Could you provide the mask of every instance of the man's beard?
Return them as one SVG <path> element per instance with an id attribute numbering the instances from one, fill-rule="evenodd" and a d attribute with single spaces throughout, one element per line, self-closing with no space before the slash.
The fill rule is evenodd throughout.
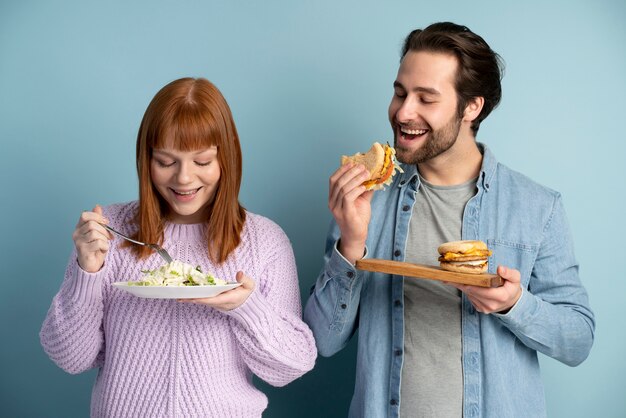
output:
<path id="1" fill-rule="evenodd" d="M 399 161 L 403 163 L 414 165 L 428 161 L 440 155 L 452 147 L 455 143 L 459 135 L 462 119 L 455 114 L 447 124 L 438 130 L 430 130 L 427 134 L 428 138 L 420 148 L 416 150 L 412 150 L 405 148 L 397 147 L 397 139 L 394 135 L 394 147 L 396 151 L 396 156 Z"/>

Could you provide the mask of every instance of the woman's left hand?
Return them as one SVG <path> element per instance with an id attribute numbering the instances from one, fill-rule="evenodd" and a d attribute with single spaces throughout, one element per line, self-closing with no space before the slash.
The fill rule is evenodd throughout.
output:
<path id="1" fill-rule="evenodd" d="M 255 282 L 241 271 L 239 271 L 236 276 L 237 283 L 238 281 L 242 285 L 213 297 L 193 299 L 179 299 L 180 302 L 203 304 L 207 305 L 222 311 L 228 311 L 236 308 L 243 304 L 255 288 Z"/>

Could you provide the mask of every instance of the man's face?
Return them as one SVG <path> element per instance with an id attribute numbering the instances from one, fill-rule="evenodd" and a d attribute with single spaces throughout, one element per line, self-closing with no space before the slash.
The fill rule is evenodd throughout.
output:
<path id="1" fill-rule="evenodd" d="M 457 115 L 457 98 L 454 82 L 458 64 L 455 56 L 447 54 L 421 51 L 407 53 L 401 63 L 394 86 L 394 93 L 389 108 L 389 118 L 394 135 L 394 145 L 399 161 L 410 164 L 416 164 L 428 161 L 442 154 L 454 145 L 460 132 L 462 118 Z"/>

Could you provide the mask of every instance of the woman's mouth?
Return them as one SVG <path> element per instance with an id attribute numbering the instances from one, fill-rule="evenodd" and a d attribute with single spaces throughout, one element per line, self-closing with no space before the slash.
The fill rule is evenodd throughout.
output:
<path id="1" fill-rule="evenodd" d="M 197 193 L 201 188 L 200 186 L 200 188 L 192 189 L 189 190 L 177 189 L 170 188 L 177 200 L 182 201 L 188 201 L 193 199 Z"/>

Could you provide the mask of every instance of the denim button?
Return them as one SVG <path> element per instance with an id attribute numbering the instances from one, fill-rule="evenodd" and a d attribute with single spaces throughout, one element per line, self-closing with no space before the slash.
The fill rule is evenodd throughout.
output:
<path id="1" fill-rule="evenodd" d="M 402 303 L 399 299 L 394 301 L 394 305 L 395 307 L 399 307 L 402 306 Z"/>
<path id="2" fill-rule="evenodd" d="M 390 404 L 394 406 L 398 404 L 398 401 L 395 399 L 391 399 L 390 402 Z"/>
<path id="3" fill-rule="evenodd" d="M 399 250 L 395 250 L 394 255 L 394 256 L 399 257 L 401 255 L 401 251 Z"/>
<path id="4" fill-rule="evenodd" d="M 341 308 L 344 309 L 348 308 L 347 307 L 347 305 L 345 304 L 341 304 Z"/>
<path id="5" fill-rule="evenodd" d="M 402 355 L 402 351 L 401 349 L 397 349 L 396 351 L 395 349 L 395 355 L 398 356 Z"/>
<path id="6" fill-rule="evenodd" d="M 404 205 L 402 209 L 404 212 L 405 210 L 405 212 L 410 210 L 410 206 L 408 205 Z"/>
<path id="7" fill-rule="evenodd" d="M 402 186 L 407 183 L 406 182 L 405 179 L 404 181 L 403 179 L 400 183 L 401 187 Z"/>
<path id="8" fill-rule="evenodd" d="M 347 272 L 347 277 L 349 278 L 353 278 L 354 276 L 354 272 L 350 271 Z"/>

